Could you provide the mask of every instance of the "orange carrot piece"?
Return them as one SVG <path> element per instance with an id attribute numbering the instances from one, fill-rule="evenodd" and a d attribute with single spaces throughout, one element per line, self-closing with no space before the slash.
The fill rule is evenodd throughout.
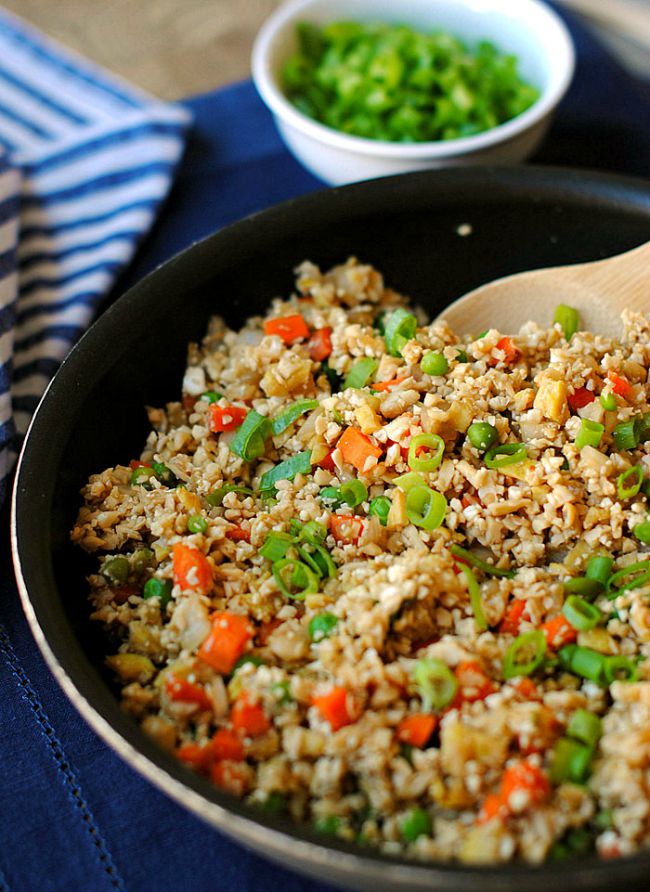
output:
<path id="1" fill-rule="evenodd" d="M 372 389 L 379 392 L 389 391 L 388 390 L 406 380 L 406 376 L 400 376 L 387 381 L 380 382 L 376 382 L 372 384 Z"/>
<path id="2" fill-rule="evenodd" d="M 358 717 L 356 706 L 352 697 L 346 689 L 341 687 L 333 687 L 327 693 L 312 697 L 312 703 L 329 723 L 333 732 L 356 721 Z"/>
<path id="3" fill-rule="evenodd" d="M 297 340 L 309 337 L 309 330 L 305 321 L 301 313 L 292 315 L 270 319 L 264 322 L 264 332 L 268 335 L 279 335 L 287 345 L 291 344 Z"/>
<path id="4" fill-rule="evenodd" d="M 170 700 L 177 702 L 191 703 L 199 706 L 203 709 L 212 709 L 212 702 L 203 687 L 173 674 L 169 674 L 166 679 L 165 688 L 166 693 Z"/>
<path id="5" fill-rule="evenodd" d="M 198 651 L 199 658 L 222 674 L 229 674 L 237 661 L 243 654 L 248 643 L 253 637 L 254 629 L 246 617 L 224 611 L 215 613 L 212 618 L 212 629 Z"/>
<path id="6" fill-rule="evenodd" d="M 413 714 L 405 717 L 399 724 L 397 728 L 397 737 L 399 741 L 414 746 L 421 748 L 425 746 L 436 728 L 437 722 L 437 717 L 430 714 Z"/>
<path id="7" fill-rule="evenodd" d="M 234 541 L 243 541 L 250 542 L 250 531 L 240 526 L 236 525 L 227 530 L 225 534 L 227 539 Z"/>
<path id="8" fill-rule="evenodd" d="M 504 353 L 504 362 L 507 364 L 513 364 L 517 362 L 521 356 L 521 351 L 517 348 L 509 337 L 504 337 L 499 340 L 495 346 L 496 349 Z M 498 364 L 499 360 L 494 357 L 489 361 L 489 365 L 494 366 Z"/>
<path id="9" fill-rule="evenodd" d="M 515 599 L 508 609 L 497 630 L 502 634 L 510 634 L 516 636 L 519 632 L 519 627 L 527 605 L 526 601 L 519 599 Z"/>
<path id="10" fill-rule="evenodd" d="M 382 453 L 382 449 L 369 438 L 369 437 L 353 427 L 348 427 L 338 441 L 337 446 L 342 456 L 344 461 L 356 467 L 359 472 L 363 473 L 368 459 L 373 458 L 379 459 Z"/>
<path id="11" fill-rule="evenodd" d="M 585 387 L 578 387 L 573 393 L 569 395 L 567 399 L 570 407 L 573 412 L 588 405 L 595 400 L 595 394 Z"/>
<path id="12" fill-rule="evenodd" d="M 311 359 L 316 362 L 322 361 L 328 358 L 332 354 L 331 334 L 332 330 L 329 326 L 314 331 L 307 345 Z"/>
<path id="13" fill-rule="evenodd" d="M 541 625 L 540 627 L 544 634 L 549 648 L 556 649 L 576 641 L 577 637 L 577 630 L 573 628 L 563 614 L 559 614 Z"/>
<path id="14" fill-rule="evenodd" d="M 244 757 L 244 747 L 240 737 L 231 730 L 224 728 L 220 728 L 214 735 L 212 739 L 212 748 L 215 758 L 219 760 L 226 759 L 234 761 L 243 761 Z"/>
<path id="15" fill-rule="evenodd" d="M 330 530 L 337 542 L 344 544 L 357 544 L 363 531 L 363 521 L 358 517 L 351 515 L 340 515 L 334 514 L 330 516 L 329 525 Z"/>
<path id="16" fill-rule="evenodd" d="M 522 697 L 529 700 L 536 700 L 541 699 L 541 697 L 538 689 L 534 682 L 529 678 L 525 677 L 519 677 L 513 684 L 513 686 Z"/>
<path id="17" fill-rule="evenodd" d="M 608 378 L 612 384 L 613 392 L 628 400 L 633 393 L 633 387 L 627 378 L 623 377 L 612 371 L 608 371 Z"/>
<path id="18" fill-rule="evenodd" d="M 259 703 L 251 703 L 246 694 L 242 694 L 235 703 L 232 709 L 230 719 L 234 731 L 246 736 L 257 736 L 265 733 L 271 727 L 271 723 L 264 711 L 262 707 Z"/>
<path id="19" fill-rule="evenodd" d="M 175 754 L 178 759 L 197 771 L 203 773 L 207 773 L 213 760 L 214 756 L 213 748 L 209 745 L 204 746 L 191 742 L 182 745 L 176 749 Z"/>
<path id="20" fill-rule="evenodd" d="M 331 472 L 335 472 L 336 468 L 335 464 L 332 457 L 333 456 L 334 448 L 332 448 L 317 465 L 322 468 Z"/>
<path id="21" fill-rule="evenodd" d="M 201 594 L 207 594 L 211 591 L 213 583 L 213 570 L 206 556 L 195 548 L 189 546 L 184 543 L 178 543 L 173 546 L 173 574 L 174 584 L 178 585 L 184 590 L 197 592 Z"/>
<path id="22" fill-rule="evenodd" d="M 462 701 L 470 703 L 485 699 L 486 697 L 495 692 L 496 687 L 491 679 L 485 672 L 480 664 L 475 661 L 466 661 L 460 663 L 454 671 L 459 686 L 458 693 L 461 697 Z"/>
<path id="23" fill-rule="evenodd" d="M 547 776 L 543 770 L 531 761 L 524 759 L 507 768 L 502 777 L 499 794 L 504 806 L 511 812 L 522 812 L 529 806 L 543 801 L 549 797 L 551 790 L 550 784 Z M 526 798 L 522 797 L 519 802 L 519 794 L 526 794 Z"/>
<path id="24" fill-rule="evenodd" d="M 215 762 L 212 766 L 210 774 L 212 780 L 214 784 L 236 796 L 243 796 L 250 788 L 250 777 L 245 767 L 239 761 L 226 760 Z"/>
<path id="25" fill-rule="evenodd" d="M 480 825 L 484 824 L 497 817 L 501 818 L 505 816 L 505 811 L 501 797 L 497 794 L 489 794 L 485 799 L 482 805 L 476 820 L 476 824 Z"/>
<path id="26" fill-rule="evenodd" d="M 222 407 L 216 404 L 209 405 L 210 417 L 210 430 L 215 433 L 233 431 L 240 427 L 248 414 L 248 410 L 244 408 L 233 406 Z"/>

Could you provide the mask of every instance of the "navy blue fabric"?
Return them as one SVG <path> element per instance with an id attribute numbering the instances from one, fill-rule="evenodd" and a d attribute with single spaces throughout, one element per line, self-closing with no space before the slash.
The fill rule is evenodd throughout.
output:
<path id="1" fill-rule="evenodd" d="M 0 534 L 0 892 L 72 892 L 94 890 L 225 892 L 264 892 L 281 887 L 284 892 L 325 892 L 332 887 L 296 876 L 239 847 L 175 805 L 114 756 L 76 714 L 43 663 L 20 610 L 9 557 L 7 509 L 5 505 Z M 175 186 L 159 221 L 113 295 L 190 242 L 238 218 L 289 197 L 323 187 L 286 153 L 267 113 L 248 81 L 186 102 L 197 124 Z M 645 175 L 650 174 L 650 93 L 624 73 L 583 29 L 570 20 L 579 55 L 576 80 L 536 161 Z"/>

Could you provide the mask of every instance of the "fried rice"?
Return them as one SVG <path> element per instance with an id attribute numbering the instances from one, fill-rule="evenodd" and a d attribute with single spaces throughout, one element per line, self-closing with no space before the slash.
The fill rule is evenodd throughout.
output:
<path id="1" fill-rule="evenodd" d="M 122 706 L 159 745 L 233 795 L 343 838 L 412 858 L 484 863 L 571 857 L 593 850 L 605 858 L 620 857 L 650 843 L 650 563 L 644 565 L 643 545 L 650 541 L 646 484 L 650 476 L 649 321 L 639 314 L 623 313 L 620 341 L 577 330 L 567 307 L 547 329 L 531 321 L 516 332 L 455 333 L 443 322 L 430 323 L 370 267 L 353 259 L 325 273 L 308 261 L 298 268 L 294 295 L 273 300 L 265 317 L 253 317 L 236 333 L 215 316 L 202 343 L 190 345 L 181 399 L 147 411 L 152 428 L 139 458 L 91 476 L 71 539 L 99 560 L 89 580 L 92 618 L 106 628 L 106 664 L 119 685 Z"/>

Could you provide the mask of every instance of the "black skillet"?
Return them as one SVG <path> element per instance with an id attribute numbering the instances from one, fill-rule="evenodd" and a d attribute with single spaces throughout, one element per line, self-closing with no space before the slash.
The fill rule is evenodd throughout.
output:
<path id="1" fill-rule="evenodd" d="M 389 178 L 322 192 L 288 202 L 232 225 L 179 254 L 130 290 L 97 321 L 65 361 L 36 413 L 20 462 L 13 504 L 13 543 L 21 595 L 32 629 L 53 673 L 87 721 L 129 763 L 174 798 L 223 831 L 272 858 L 310 874 L 362 890 L 513 891 L 650 889 L 650 853 L 606 863 L 592 859 L 532 868 L 519 865 L 484 869 L 410 863 L 356 848 L 244 806 L 162 753 L 120 709 L 101 666 L 102 643 L 97 630 L 88 624 L 84 576 L 89 569 L 80 550 L 69 545 L 68 534 L 79 506 L 79 490 L 90 473 L 139 455 L 148 427 L 143 407 L 178 398 L 187 342 L 201 338 L 209 316 L 218 311 L 236 328 L 250 314 L 261 312 L 271 297 L 291 290 L 293 268 L 306 257 L 326 268 L 352 254 L 381 268 L 390 285 L 410 295 L 434 315 L 449 301 L 485 281 L 525 269 L 599 259 L 650 240 L 650 183 L 565 170 L 529 167 L 505 169 L 459 169 Z"/>

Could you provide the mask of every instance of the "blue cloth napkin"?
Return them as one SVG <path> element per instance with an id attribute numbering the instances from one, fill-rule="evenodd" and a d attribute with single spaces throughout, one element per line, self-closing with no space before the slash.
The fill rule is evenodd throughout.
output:
<path id="1" fill-rule="evenodd" d="M 318 881 L 301 878 L 247 851 L 174 804 L 115 756 L 80 718 L 60 690 L 39 655 L 21 611 L 11 572 L 6 513 L 0 528 L 0 860 L 0 892 L 110 892 L 115 889 L 130 892 L 266 892 L 280 888 L 285 892 L 333 892 L 324 875 Z M 135 259 L 115 287 L 112 297 L 188 243 L 235 219 L 290 197 L 323 187 L 304 171 L 284 149 L 270 117 L 248 82 L 190 100 L 185 104 L 195 117 L 195 126 L 168 202 Z M 574 84 L 536 161 L 650 175 L 650 93 L 626 74 L 581 26 L 566 16 L 577 45 L 578 67 Z"/>
<path id="2" fill-rule="evenodd" d="M 5 11 L 0 10 L 0 503 L 3 498 L 19 442 L 47 384 L 71 346 L 87 326 L 121 270 L 128 264 L 167 194 L 184 147 L 184 132 L 191 118 L 187 109 L 159 102 L 59 46 Z"/>

